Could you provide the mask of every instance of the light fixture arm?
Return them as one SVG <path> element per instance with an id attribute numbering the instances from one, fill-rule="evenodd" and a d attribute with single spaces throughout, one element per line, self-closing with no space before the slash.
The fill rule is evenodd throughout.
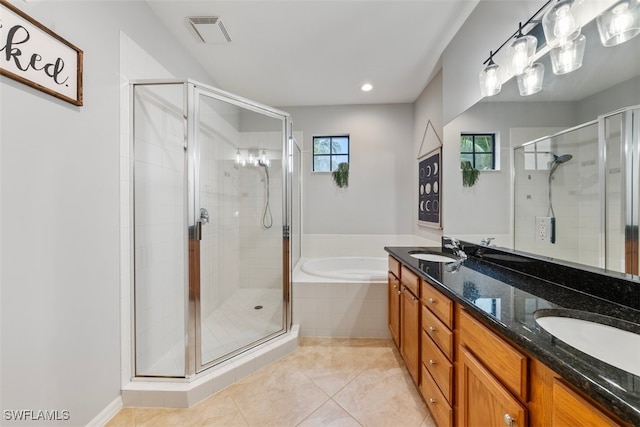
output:
<path id="1" fill-rule="evenodd" d="M 489 58 L 483 62 L 483 65 L 491 65 L 493 62 L 492 57 L 498 53 L 502 48 L 514 38 L 518 38 L 523 36 L 522 29 L 530 24 L 535 23 L 539 23 L 542 21 L 537 17 L 554 1 L 559 1 L 557 0 L 549 0 L 537 11 L 523 24 L 520 21 L 519 25 L 518 30 L 511 35 L 495 50 L 490 52 Z"/>

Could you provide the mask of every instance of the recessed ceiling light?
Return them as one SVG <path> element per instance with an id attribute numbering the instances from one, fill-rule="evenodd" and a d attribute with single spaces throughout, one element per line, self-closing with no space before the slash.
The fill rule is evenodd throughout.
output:
<path id="1" fill-rule="evenodd" d="M 365 92 L 371 91 L 373 87 L 370 83 L 366 83 L 361 86 L 361 90 Z"/>

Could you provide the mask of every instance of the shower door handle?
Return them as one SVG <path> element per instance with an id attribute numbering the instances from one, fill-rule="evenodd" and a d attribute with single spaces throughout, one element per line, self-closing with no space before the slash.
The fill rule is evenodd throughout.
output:
<path id="1" fill-rule="evenodd" d="M 197 240 L 201 241 L 202 239 L 202 225 L 208 223 L 210 219 L 209 218 L 209 214 L 206 208 L 200 208 L 200 216 L 198 220 L 196 221 L 195 230 L 195 240 Z"/>

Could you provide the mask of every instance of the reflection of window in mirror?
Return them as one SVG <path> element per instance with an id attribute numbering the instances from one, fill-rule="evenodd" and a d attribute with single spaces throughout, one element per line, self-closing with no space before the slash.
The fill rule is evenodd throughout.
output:
<path id="1" fill-rule="evenodd" d="M 479 298 L 473 303 L 482 310 L 498 319 L 501 319 L 501 298 Z"/>
<path id="2" fill-rule="evenodd" d="M 551 140 L 547 139 L 542 141 L 524 146 L 524 160 L 525 170 L 548 170 L 551 159 Z"/>
<path id="3" fill-rule="evenodd" d="M 461 134 L 460 141 L 460 162 L 469 161 L 474 168 L 480 170 L 499 170 L 499 159 L 497 155 L 499 151 L 497 133 L 478 133 L 466 132 Z"/>

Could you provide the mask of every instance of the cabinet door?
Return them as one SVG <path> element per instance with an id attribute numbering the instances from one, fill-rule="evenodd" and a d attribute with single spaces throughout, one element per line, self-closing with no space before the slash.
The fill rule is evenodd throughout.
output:
<path id="1" fill-rule="evenodd" d="M 420 362 L 419 357 L 420 327 L 420 300 L 410 292 L 408 288 L 403 287 L 401 297 L 401 329 L 400 333 L 401 337 L 401 353 L 409 371 L 415 383 L 418 384 Z"/>
<path id="2" fill-rule="evenodd" d="M 390 273 L 388 275 L 388 327 L 392 337 L 397 347 L 400 347 L 400 282 L 396 276 Z"/>
<path id="3" fill-rule="evenodd" d="M 590 426 L 594 427 L 615 426 L 620 425 L 607 416 L 557 379 L 554 379 L 553 386 L 553 427 Z"/>
<path id="4" fill-rule="evenodd" d="M 525 427 L 527 423 L 527 415 L 526 408 L 514 397 L 507 390 L 476 358 L 463 347 L 460 347 L 459 376 L 458 394 L 459 398 L 459 426 L 510 426 Z"/>

